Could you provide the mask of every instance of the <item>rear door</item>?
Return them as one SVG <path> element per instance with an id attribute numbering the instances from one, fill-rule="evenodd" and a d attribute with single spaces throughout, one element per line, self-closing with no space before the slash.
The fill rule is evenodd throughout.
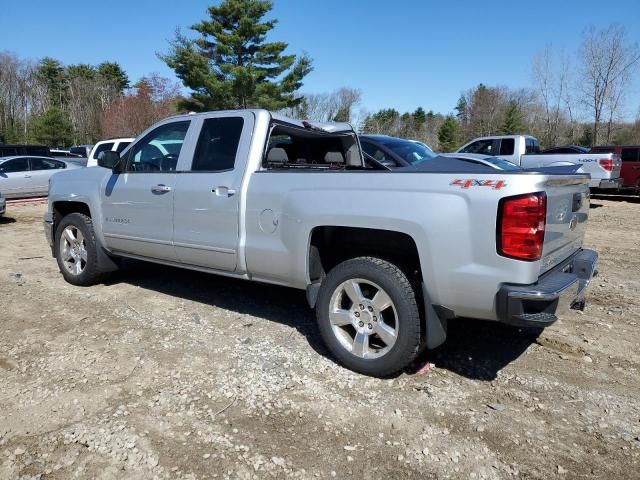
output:
<path id="1" fill-rule="evenodd" d="M 6 198 L 27 196 L 31 194 L 32 183 L 32 179 L 28 157 L 13 158 L 0 164 L 0 190 Z"/>
<path id="2" fill-rule="evenodd" d="M 53 159 L 37 157 L 32 157 L 30 158 L 33 194 L 44 195 L 48 195 L 48 191 L 49 179 L 53 174 L 63 170 L 66 168 L 65 162 Z"/>
<path id="3" fill-rule="evenodd" d="M 108 247 L 116 251 L 157 259 L 176 261 L 176 256 L 172 240 L 173 232 L 173 204 L 176 182 L 176 168 L 182 154 L 182 147 L 190 127 L 191 120 L 174 120 L 162 124 L 149 132 L 131 147 L 121 161 L 123 165 L 123 172 L 106 177 L 101 189 L 101 198 L 103 218 L 102 227 Z M 179 148 L 173 154 L 164 154 L 152 143 L 169 140 L 178 142 Z"/>
<path id="4" fill-rule="evenodd" d="M 192 161 L 187 170 L 178 175 L 174 201 L 174 242 L 178 259 L 182 263 L 226 271 L 235 271 L 237 266 L 240 229 L 239 224 L 242 181 L 244 176 L 254 122 L 254 115 L 248 111 L 231 114 L 213 114 L 198 118 L 199 134 L 191 153 Z"/>
<path id="5" fill-rule="evenodd" d="M 623 179 L 625 187 L 640 187 L 640 147 L 623 147 L 621 151 L 621 158 L 622 162 L 621 171 L 621 175 Z"/>

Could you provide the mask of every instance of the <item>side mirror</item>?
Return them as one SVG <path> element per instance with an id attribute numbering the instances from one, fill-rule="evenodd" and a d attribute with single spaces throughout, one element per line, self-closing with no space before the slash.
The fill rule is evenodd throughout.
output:
<path id="1" fill-rule="evenodd" d="M 110 169 L 115 172 L 119 171 L 120 156 L 117 151 L 105 151 L 101 152 L 97 160 L 98 166 Z"/>

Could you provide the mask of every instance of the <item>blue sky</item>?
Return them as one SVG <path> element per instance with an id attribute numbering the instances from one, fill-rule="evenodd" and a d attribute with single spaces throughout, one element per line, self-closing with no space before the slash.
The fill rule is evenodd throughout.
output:
<path id="1" fill-rule="evenodd" d="M 624 24 L 630 39 L 640 43 L 640 0 L 540 0 L 525 2 L 500 0 L 431 2 L 427 0 L 276 0 L 272 15 L 280 21 L 269 39 L 288 41 L 291 53 L 307 52 L 314 60 L 314 71 L 307 77 L 303 91 L 321 93 L 343 86 L 359 88 L 363 91 L 363 107 L 370 110 L 388 107 L 413 111 L 417 106 L 446 113 L 452 110 L 460 93 L 480 83 L 504 85 L 515 88 L 531 86 L 530 64 L 533 56 L 547 44 L 573 52 L 577 49 L 583 32 L 588 26 L 604 27 L 613 22 Z M 156 52 L 165 52 L 177 26 L 185 29 L 202 19 L 213 0 L 55 0 L 2 0 L 0 11 L 0 48 L 34 59 L 49 55 L 68 63 L 98 63 L 105 60 L 119 61 L 133 80 L 152 71 L 173 78 L 173 72 L 157 58 Z M 638 79 L 627 103 L 628 115 L 635 116 L 640 106 L 640 83 Z"/>

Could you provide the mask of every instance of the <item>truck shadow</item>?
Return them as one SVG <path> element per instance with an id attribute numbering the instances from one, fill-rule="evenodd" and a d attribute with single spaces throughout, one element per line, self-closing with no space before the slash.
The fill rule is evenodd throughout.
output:
<path id="1" fill-rule="evenodd" d="M 304 291 L 271 285 L 251 282 L 144 262 L 126 260 L 120 273 L 113 276 L 110 283 L 123 282 L 174 297 L 229 310 L 244 315 L 254 316 L 294 328 L 303 336 L 316 353 L 331 358 L 330 354 L 323 343 L 316 325 L 315 314 L 308 306 Z M 424 353 L 402 373 L 412 375 L 427 361 L 434 363 L 437 368 L 442 368 L 471 379 L 490 381 L 496 378 L 499 371 L 522 354 L 535 340 L 539 333 L 511 328 L 500 324 L 469 319 L 457 319 L 449 322 L 448 338 L 445 344 L 435 350 Z M 244 335 L 251 336 L 251 322 L 238 319 L 238 328 L 245 327 Z"/>
<path id="2" fill-rule="evenodd" d="M 591 197 L 592 200 L 606 200 L 610 201 L 631 203 L 640 204 L 640 195 L 633 195 L 621 194 L 617 195 L 607 194 L 592 194 Z"/>
<path id="3" fill-rule="evenodd" d="M 7 217 L 3 215 L 4 216 L 0 216 L 0 225 L 5 224 L 15 223 L 16 221 L 15 219 L 11 217 Z"/>
<path id="4" fill-rule="evenodd" d="M 493 381 L 497 376 L 498 372 L 520 356 L 535 342 L 543 329 L 519 329 L 495 322 L 460 318 L 449 322 L 446 342 L 435 350 L 426 352 L 417 360 L 416 365 L 422 365 L 427 361 L 434 363 L 437 368 L 443 368 L 470 379 L 486 381 Z"/>
<path id="5" fill-rule="evenodd" d="M 266 284 L 252 282 L 178 268 L 169 267 L 141 261 L 125 260 L 121 270 L 106 284 L 123 282 L 174 297 L 228 310 L 244 315 L 249 315 L 275 322 L 294 328 L 305 337 L 311 347 L 317 352 L 325 356 L 330 356 L 317 331 L 314 312 L 308 306 L 304 291 Z M 246 326 L 245 335 L 250 336 L 251 321 L 238 320 L 238 327 Z"/>

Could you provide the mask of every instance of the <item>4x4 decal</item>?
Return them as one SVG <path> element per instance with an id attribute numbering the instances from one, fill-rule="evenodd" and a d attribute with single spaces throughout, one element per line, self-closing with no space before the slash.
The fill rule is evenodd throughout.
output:
<path id="1" fill-rule="evenodd" d="M 504 180 L 499 180 L 495 181 L 491 180 L 464 179 L 463 179 L 456 179 L 449 184 L 452 186 L 458 186 L 464 189 L 477 186 L 484 187 L 491 187 L 496 190 L 500 189 L 507 186 L 506 181 Z"/>

